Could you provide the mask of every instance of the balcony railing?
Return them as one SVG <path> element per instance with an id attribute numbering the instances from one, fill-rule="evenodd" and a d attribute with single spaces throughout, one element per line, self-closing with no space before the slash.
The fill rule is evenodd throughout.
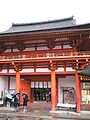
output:
<path id="1" fill-rule="evenodd" d="M 20 54 L 13 54 L 9 55 L 11 54 L 7 55 L 9 54 L 5 55 L 4 54 L 0 56 L 0 60 L 13 59 L 19 59 L 32 58 L 38 58 L 36 59 L 41 58 L 51 58 L 62 57 L 60 58 L 70 57 L 70 58 L 75 56 L 79 57 L 83 56 L 81 57 L 89 57 L 90 59 L 90 52 L 48 52 L 44 53 L 32 53 L 28 54 L 30 53 L 26 54 L 28 53 Z"/>

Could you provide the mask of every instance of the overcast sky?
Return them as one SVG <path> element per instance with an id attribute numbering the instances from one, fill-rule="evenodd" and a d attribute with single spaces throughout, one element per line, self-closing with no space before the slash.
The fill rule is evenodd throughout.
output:
<path id="1" fill-rule="evenodd" d="M 90 0 L 0 0 L 0 31 L 4 31 L 8 29 L 12 24 L 13 23 L 28 23 L 42 21 L 52 20 L 64 18 L 74 16 L 74 19 L 76 19 L 78 25 L 79 24 L 90 23 Z"/>

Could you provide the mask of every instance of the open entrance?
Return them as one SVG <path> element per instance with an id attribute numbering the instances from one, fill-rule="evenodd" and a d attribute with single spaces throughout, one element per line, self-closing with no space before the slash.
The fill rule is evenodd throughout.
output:
<path id="1" fill-rule="evenodd" d="M 31 76 L 29 80 L 28 78 L 28 80 L 24 78 L 25 79 L 21 80 L 20 89 L 20 101 L 22 105 L 23 101 L 23 96 L 22 95 L 24 91 L 28 96 L 29 100 L 28 103 L 50 103 L 51 101 L 51 85 L 50 78 L 51 77 L 47 76 L 48 79 L 44 79 L 47 77 L 45 76 L 46 77 L 38 76 Z"/>
<path id="2" fill-rule="evenodd" d="M 31 82 L 31 92 L 33 89 L 33 96 L 34 98 L 33 97 L 34 102 L 47 102 L 47 103 L 51 101 L 51 82 Z"/>
<path id="3" fill-rule="evenodd" d="M 51 89 L 49 88 L 35 88 L 34 91 L 34 101 L 38 101 L 47 102 L 47 103 L 51 101 L 51 96 L 50 92 L 51 94 Z"/>

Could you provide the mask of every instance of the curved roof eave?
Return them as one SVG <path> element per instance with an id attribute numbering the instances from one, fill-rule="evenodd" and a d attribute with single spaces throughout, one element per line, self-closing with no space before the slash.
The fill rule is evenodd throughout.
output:
<path id="1" fill-rule="evenodd" d="M 84 69 L 77 72 L 79 75 L 86 76 L 90 77 L 90 63 L 89 65 L 84 68 Z"/>
<path id="2" fill-rule="evenodd" d="M 62 32 L 60 33 L 65 32 L 65 33 L 78 32 L 89 31 L 90 33 L 90 28 L 86 28 L 82 29 L 81 28 L 77 29 L 76 28 L 68 27 L 66 30 L 65 28 L 63 29 L 59 28 L 55 29 L 47 29 L 43 30 L 29 31 L 23 31 L 17 32 L 5 33 L 7 32 L 0 33 L 0 36 L 8 36 L 15 35 L 28 34 L 38 34 L 43 33 L 41 34 L 45 33 L 49 33 L 52 32 L 50 33 L 55 32 Z M 71 28 L 71 29 L 70 30 L 70 28 Z"/>

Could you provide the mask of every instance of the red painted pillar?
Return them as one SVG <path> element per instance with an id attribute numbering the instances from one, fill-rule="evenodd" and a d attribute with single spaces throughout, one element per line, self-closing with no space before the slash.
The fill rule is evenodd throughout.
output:
<path id="1" fill-rule="evenodd" d="M 10 88 L 10 77 L 8 77 L 8 91 Z"/>
<path id="2" fill-rule="evenodd" d="M 56 81 L 55 74 L 55 70 L 51 70 L 51 109 L 55 111 L 56 107 Z"/>
<path id="3" fill-rule="evenodd" d="M 81 111 L 81 99 L 80 88 L 80 84 L 79 75 L 78 77 L 77 70 L 75 74 L 76 78 L 76 107 L 77 105 L 76 111 L 79 112 Z"/>
<path id="4" fill-rule="evenodd" d="M 16 71 L 16 90 L 15 88 L 16 93 L 21 92 L 19 91 L 20 89 L 20 71 Z"/>

